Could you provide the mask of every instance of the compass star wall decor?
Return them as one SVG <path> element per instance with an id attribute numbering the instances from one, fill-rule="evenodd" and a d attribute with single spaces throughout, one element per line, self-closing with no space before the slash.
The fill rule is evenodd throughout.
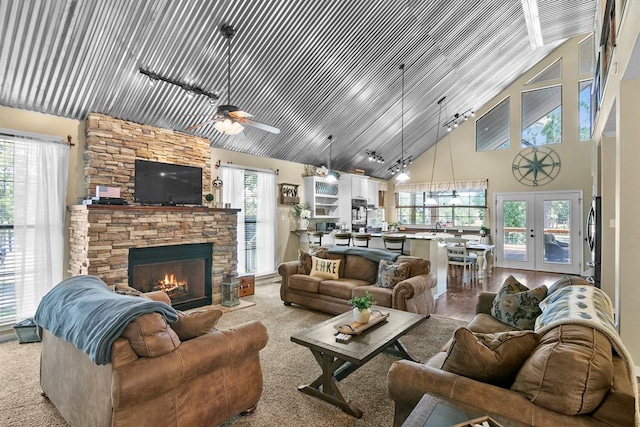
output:
<path id="1" fill-rule="evenodd" d="M 524 185 L 533 186 L 539 186 L 544 185 L 552 181 L 558 174 L 560 170 L 561 163 L 559 155 L 553 149 L 543 146 L 535 146 L 526 148 L 517 154 L 513 162 L 512 169 L 515 178 Z"/>

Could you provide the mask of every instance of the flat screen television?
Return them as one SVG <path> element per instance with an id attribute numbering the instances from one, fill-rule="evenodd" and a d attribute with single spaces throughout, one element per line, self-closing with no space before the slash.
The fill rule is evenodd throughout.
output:
<path id="1" fill-rule="evenodd" d="M 151 205 L 176 205 L 181 204 L 202 205 L 202 168 L 182 165 L 135 159 L 135 176 L 134 199 L 136 203 Z"/>

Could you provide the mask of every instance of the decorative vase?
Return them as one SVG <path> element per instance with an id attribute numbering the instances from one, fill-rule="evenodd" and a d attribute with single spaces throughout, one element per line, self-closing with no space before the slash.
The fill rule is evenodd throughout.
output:
<path id="1" fill-rule="evenodd" d="M 307 230 L 309 226 L 309 220 L 307 219 L 300 219 L 300 229 L 303 230 Z"/>
<path id="2" fill-rule="evenodd" d="M 354 319 L 357 323 L 361 323 L 363 324 L 368 322 L 370 318 L 372 312 L 368 309 L 359 310 L 356 306 L 353 310 Z"/>

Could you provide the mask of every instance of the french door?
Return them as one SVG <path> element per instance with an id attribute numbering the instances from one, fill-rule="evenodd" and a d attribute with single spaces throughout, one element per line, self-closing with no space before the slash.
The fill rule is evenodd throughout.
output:
<path id="1" fill-rule="evenodd" d="M 569 274 L 581 274 L 583 258 L 582 231 L 582 191 L 572 191 L 570 192 L 546 192 L 504 193 L 496 194 L 496 208 L 495 265 L 499 267 L 553 272 Z"/>

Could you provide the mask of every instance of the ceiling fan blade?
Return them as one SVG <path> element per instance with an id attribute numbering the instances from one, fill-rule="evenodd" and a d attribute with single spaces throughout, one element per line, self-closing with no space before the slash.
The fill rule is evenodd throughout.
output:
<path id="1" fill-rule="evenodd" d="M 237 118 L 248 118 L 253 117 L 253 115 L 247 112 L 241 110 L 237 110 L 235 111 L 231 111 L 228 113 L 230 117 Z"/>
<path id="2" fill-rule="evenodd" d="M 190 126 L 186 128 L 186 131 L 190 131 L 198 128 L 212 123 L 216 121 L 216 119 L 214 118 L 203 122 Z"/>
<path id="3" fill-rule="evenodd" d="M 276 134 L 280 134 L 280 129 L 276 128 L 272 126 L 261 123 L 250 119 L 244 118 L 240 118 L 239 120 L 240 122 L 259 129 Z"/>

